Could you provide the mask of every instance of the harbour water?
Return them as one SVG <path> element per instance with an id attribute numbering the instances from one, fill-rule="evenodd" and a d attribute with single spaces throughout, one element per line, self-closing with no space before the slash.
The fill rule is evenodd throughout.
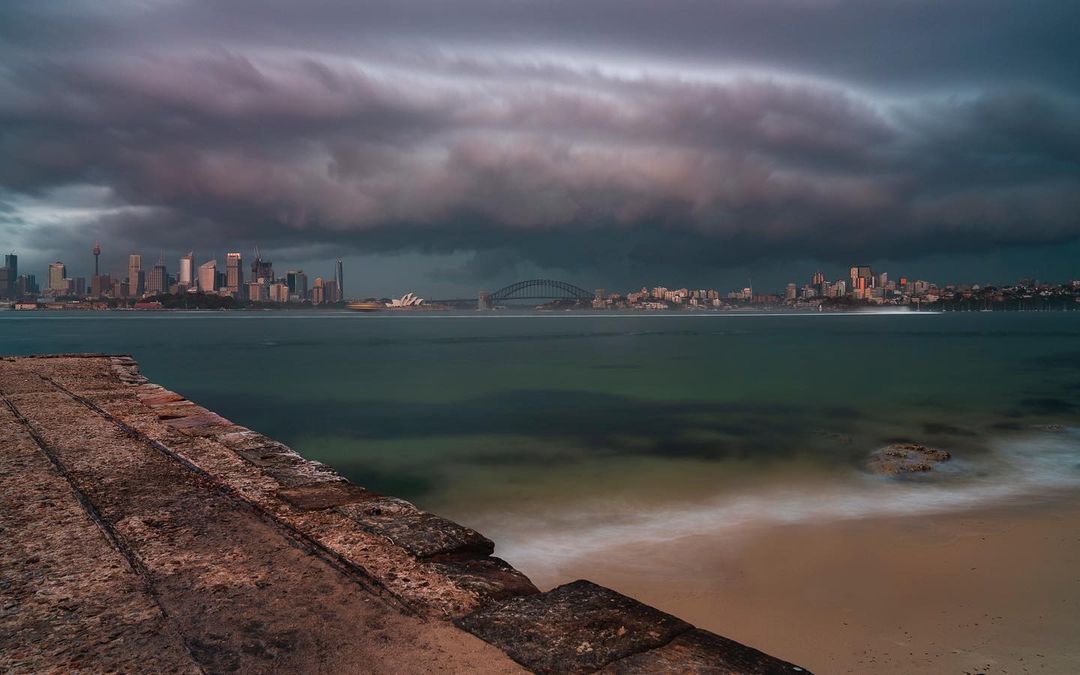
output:
<path id="1" fill-rule="evenodd" d="M 0 313 L 0 353 L 87 352 L 131 353 L 149 377 L 239 422 L 290 444 L 306 456 L 329 463 L 358 483 L 476 526 L 500 542 L 500 553 L 534 575 L 589 551 L 599 555 L 609 542 L 715 533 L 737 526 L 957 509 L 1008 496 L 1076 486 L 1080 478 L 1080 322 L 1080 313 L 857 314 L 793 315 L 667 314 L 366 314 L 279 312 Z M 945 447 L 955 456 L 944 471 L 921 480 L 894 482 L 868 476 L 859 468 L 868 452 L 896 440 Z"/>

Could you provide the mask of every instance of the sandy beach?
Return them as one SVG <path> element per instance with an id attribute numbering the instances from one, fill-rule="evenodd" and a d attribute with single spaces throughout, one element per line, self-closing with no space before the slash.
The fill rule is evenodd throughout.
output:
<path id="1" fill-rule="evenodd" d="M 756 528 L 724 542 L 713 537 L 689 537 L 663 544 L 631 545 L 559 566 L 552 579 L 533 576 L 540 585 L 570 576 L 589 577 L 716 632 L 802 664 L 819 673 L 1080 673 L 1080 495 L 1073 493 L 1050 498 L 1020 500 L 963 511 Z"/>

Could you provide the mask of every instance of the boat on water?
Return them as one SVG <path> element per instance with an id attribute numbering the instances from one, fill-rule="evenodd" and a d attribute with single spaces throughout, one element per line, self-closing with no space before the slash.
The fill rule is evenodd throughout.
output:
<path id="1" fill-rule="evenodd" d="M 371 301 L 359 301 L 355 302 L 350 302 L 346 304 L 346 309 L 356 311 L 369 312 L 378 311 L 384 309 L 383 303 Z"/>

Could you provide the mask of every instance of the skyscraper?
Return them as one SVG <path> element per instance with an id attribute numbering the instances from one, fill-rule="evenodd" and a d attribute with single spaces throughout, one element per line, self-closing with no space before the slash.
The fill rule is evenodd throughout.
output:
<path id="1" fill-rule="evenodd" d="M 91 295 L 98 298 L 112 293 L 113 289 L 113 285 L 111 277 L 108 275 L 95 275 L 91 281 Z"/>
<path id="2" fill-rule="evenodd" d="M 336 290 L 336 295 L 333 299 L 334 302 L 338 302 L 342 301 L 344 296 L 343 275 L 343 267 L 341 257 L 336 260 L 335 272 Z"/>
<path id="3" fill-rule="evenodd" d="M 168 292 L 168 278 L 163 256 L 161 256 L 153 268 L 149 277 L 147 288 L 147 292 L 154 294 L 163 294 Z"/>
<path id="4" fill-rule="evenodd" d="M 328 303 L 337 302 L 340 296 L 340 292 L 337 286 L 337 282 L 334 280 L 324 280 L 323 285 L 324 301 Z"/>
<path id="5" fill-rule="evenodd" d="M 129 254 L 128 273 L 128 281 L 129 295 L 135 297 L 141 297 L 145 291 L 145 278 L 141 263 L 141 255 L 137 254 Z"/>
<path id="6" fill-rule="evenodd" d="M 178 284 L 187 288 L 194 288 L 196 283 L 193 252 L 189 252 L 187 255 L 181 256 L 178 280 Z"/>
<path id="7" fill-rule="evenodd" d="M 290 296 L 294 296 L 301 301 L 307 298 L 308 292 L 308 282 L 307 275 L 301 270 L 290 270 L 286 275 L 286 282 Z"/>
<path id="8" fill-rule="evenodd" d="M 200 291 L 208 293 L 215 292 L 216 288 L 217 272 L 216 260 L 211 260 L 199 266 L 198 271 L 198 287 Z"/>
<path id="9" fill-rule="evenodd" d="M 875 281 L 871 268 L 868 266 L 852 266 L 849 271 L 850 289 L 853 293 L 866 290 L 874 287 Z"/>
<path id="10" fill-rule="evenodd" d="M 17 256 L 14 254 L 9 254 L 5 256 L 5 264 L 3 268 L 0 268 L 0 297 L 13 297 L 17 295 L 16 290 L 16 282 L 18 278 L 18 269 Z"/>
<path id="11" fill-rule="evenodd" d="M 67 288 L 66 275 L 66 267 L 62 261 L 57 261 L 49 265 L 48 281 L 48 285 L 47 289 L 54 294 L 59 294 L 66 293 Z"/>
<path id="12" fill-rule="evenodd" d="M 5 255 L 5 268 L 8 270 L 9 282 L 13 285 L 18 276 L 18 257 L 15 253 Z"/>
<path id="13" fill-rule="evenodd" d="M 273 280 L 272 262 L 262 260 L 257 245 L 254 249 L 254 259 L 251 266 L 252 272 L 252 276 L 251 281 L 257 281 L 265 278 L 268 282 Z"/>
<path id="14" fill-rule="evenodd" d="M 239 297 L 241 292 L 243 282 L 241 253 L 237 252 L 226 253 L 226 287 L 229 293 L 235 297 Z"/>

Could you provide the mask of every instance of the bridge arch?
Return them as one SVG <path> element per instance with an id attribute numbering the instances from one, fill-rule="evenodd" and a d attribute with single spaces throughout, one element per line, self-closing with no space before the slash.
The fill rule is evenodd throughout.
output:
<path id="1" fill-rule="evenodd" d="M 514 283 L 496 291 L 489 296 L 491 302 L 501 302 L 509 300 L 589 300 L 593 299 L 593 293 L 571 284 L 561 281 L 546 279 L 534 279 Z"/>

